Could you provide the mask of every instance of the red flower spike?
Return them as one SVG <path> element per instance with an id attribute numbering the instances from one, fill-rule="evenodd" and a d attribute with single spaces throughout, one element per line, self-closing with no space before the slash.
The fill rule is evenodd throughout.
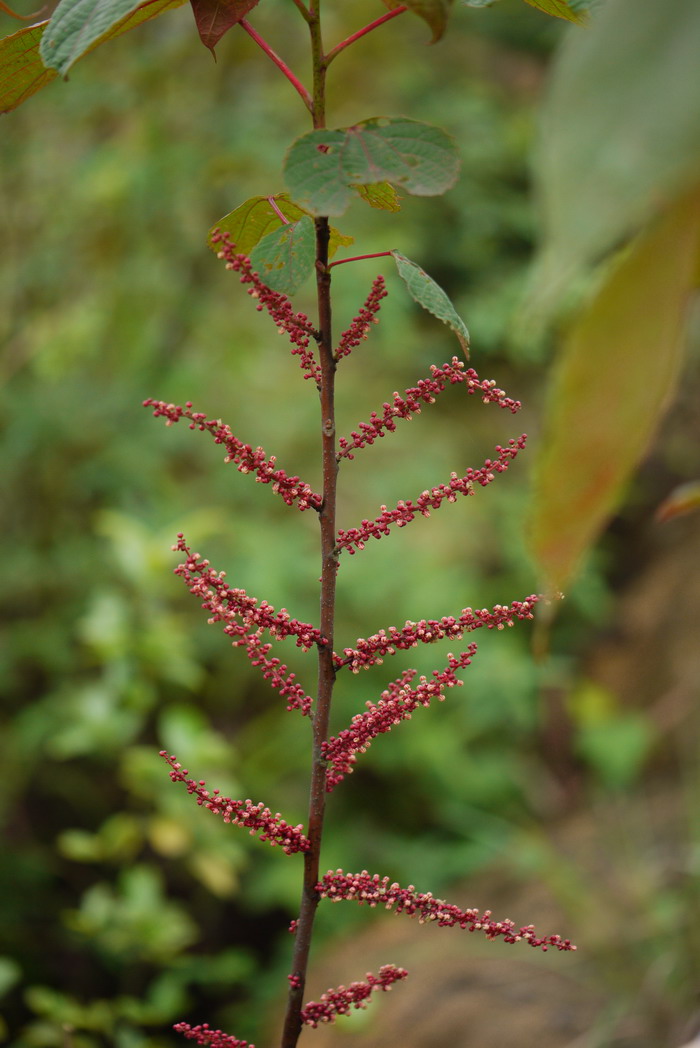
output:
<path id="1" fill-rule="evenodd" d="M 372 324 L 378 322 L 376 315 L 380 308 L 382 299 L 388 294 L 383 276 L 378 275 L 374 280 L 369 294 L 363 306 L 347 330 L 342 333 L 335 355 L 336 362 L 348 354 L 362 342 L 366 340 Z"/>
<path id="2" fill-rule="evenodd" d="M 396 429 L 396 419 L 409 419 L 420 413 L 423 404 L 433 403 L 438 395 L 449 385 L 462 383 L 469 395 L 480 394 L 484 403 L 495 403 L 515 414 L 521 407 L 521 402 L 507 397 L 504 391 L 498 388 L 493 380 L 481 380 L 474 369 L 465 370 L 465 365 L 455 355 L 450 363 L 446 363 L 440 367 L 431 366 L 431 379 L 420 379 L 416 386 L 405 390 L 404 396 L 394 391 L 392 404 L 384 403 L 382 415 L 373 412 L 368 423 L 360 423 L 359 430 L 351 433 L 351 440 L 340 438 L 338 458 L 354 458 L 352 452 L 368 445 Z"/>
<path id="3" fill-rule="evenodd" d="M 318 341 L 319 335 L 306 315 L 302 313 L 295 313 L 291 303 L 287 296 L 268 287 L 252 268 L 249 257 L 243 254 L 236 253 L 234 244 L 230 242 L 229 233 L 220 233 L 217 229 L 211 237 L 212 244 L 220 244 L 219 258 L 226 261 L 226 268 L 239 273 L 241 283 L 249 285 L 248 293 L 257 303 L 257 311 L 266 310 L 281 333 L 286 333 L 292 346 L 292 355 L 297 355 L 306 379 L 312 379 L 320 388 L 321 372 L 320 367 L 309 347 L 311 339 Z"/>
<path id="4" fill-rule="evenodd" d="M 209 623 L 224 622 L 224 633 L 233 638 L 234 646 L 244 648 L 252 664 L 261 669 L 264 677 L 287 701 L 287 710 L 299 709 L 305 716 L 310 713 L 313 701 L 296 681 L 295 673 L 288 673 L 286 665 L 276 658 L 267 658 L 273 645 L 261 642 L 261 634 L 265 629 L 276 641 L 291 636 L 296 637 L 296 646 L 307 652 L 313 645 L 325 643 L 322 634 L 315 627 L 291 618 L 285 608 L 278 612 L 266 601 L 259 602 L 241 589 L 233 589 L 225 583 L 225 572 L 217 572 L 197 553 L 193 554 L 185 542 L 183 534 L 179 534 L 177 543 L 172 549 L 186 554 L 186 561 L 174 569 L 174 573 L 182 577 L 191 593 L 202 600 L 202 607 L 210 613 Z"/>
<path id="5" fill-rule="evenodd" d="M 355 648 L 345 648 L 342 656 L 334 653 L 334 662 L 337 668 L 348 665 L 353 673 L 373 665 L 382 663 L 384 656 L 390 656 L 401 650 L 408 650 L 422 643 L 429 643 L 446 638 L 459 639 L 466 633 L 484 627 L 488 629 L 502 629 L 513 626 L 515 620 L 534 619 L 534 607 L 543 597 L 533 594 L 520 601 L 514 601 L 509 605 L 496 605 L 491 609 L 480 609 L 464 608 L 458 617 L 445 616 L 439 620 L 421 620 L 417 622 L 408 621 L 401 629 L 391 626 L 388 631 L 382 630 L 370 637 L 357 639 Z"/>
<path id="6" fill-rule="evenodd" d="M 391 731 L 392 727 L 403 720 L 410 719 L 414 710 L 421 706 L 427 707 L 433 699 L 444 700 L 444 689 L 460 686 L 463 682 L 456 677 L 456 671 L 469 665 L 476 651 L 476 644 L 472 644 L 458 658 L 450 653 L 445 670 L 432 672 L 434 680 L 429 681 L 423 675 L 415 689 L 409 686 L 417 671 L 407 670 L 383 692 L 378 703 L 366 702 L 367 711 L 353 717 L 349 727 L 322 744 L 322 755 L 328 763 L 326 789 L 329 793 L 348 774 L 352 773 L 358 751 L 364 753 L 377 735 Z"/>
<path id="7" fill-rule="evenodd" d="M 197 781 L 188 777 L 188 770 L 182 768 L 175 755 L 170 755 L 165 751 L 160 751 L 160 755 L 171 768 L 170 777 L 173 782 L 184 782 L 188 793 L 196 795 L 198 805 L 206 808 L 216 815 L 222 815 L 225 822 L 250 829 L 251 836 L 260 832 L 260 841 L 268 841 L 273 846 L 280 845 L 287 854 L 309 851 L 310 843 L 302 832 L 302 824 L 292 827 L 277 813 L 273 815 L 270 809 L 261 803 L 255 804 L 248 799 L 244 801 L 236 800 L 221 796 L 218 790 L 208 791 L 204 780 Z"/>
<path id="8" fill-rule="evenodd" d="M 205 413 L 193 412 L 191 401 L 184 407 L 149 398 L 143 401 L 143 407 L 153 407 L 153 417 L 165 417 L 167 425 L 175 424 L 183 418 L 190 420 L 190 428 L 209 432 L 217 444 L 222 444 L 227 449 L 226 462 L 234 462 L 239 472 L 246 474 L 254 472 L 259 483 L 271 484 L 274 492 L 280 495 L 285 503 L 290 506 L 296 503 L 299 510 L 320 509 L 322 498 L 297 476 L 290 477 L 281 469 L 276 468 L 276 456 L 266 459 L 264 450 L 260 447 L 253 450 L 251 445 L 243 444 L 221 420 L 207 420 Z"/>
<path id="9" fill-rule="evenodd" d="M 195 1026 L 182 1022 L 173 1026 L 174 1030 L 186 1038 L 209 1048 L 255 1048 L 254 1044 L 250 1044 L 246 1041 L 224 1033 L 220 1030 L 211 1029 L 207 1023 Z"/>
<path id="10" fill-rule="evenodd" d="M 501 937 L 508 943 L 523 941 L 533 947 L 540 947 L 546 952 L 550 945 L 561 951 L 575 951 L 576 947 L 567 939 L 562 939 L 560 935 L 537 936 L 532 925 L 518 927 L 509 919 L 493 921 L 489 910 L 482 914 L 476 909 L 462 910 L 458 907 L 433 897 L 431 893 L 417 893 L 413 885 L 403 888 L 396 883 L 391 883 L 388 877 L 380 878 L 377 874 L 371 875 L 365 870 L 358 874 L 346 874 L 340 869 L 327 873 L 316 886 L 320 896 L 334 902 L 350 900 L 373 907 L 380 905 L 397 913 L 405 913 L 409 916 L 418 916 L 419 922 L 436 921 L 440 927 L 459 927 L 470 932 L 481 931 L 491 940 Z"/>
<path id="11" fill-rule="evenodd" d="M 362 520 L 361 527 L 338 531 L 337 547 L 339 551 L 347 549 L 350 555 L 364 548 L 365 543 L 370 537 L 379 538 L 389 533 L 391 526 L 402 527 L 414 520 L 417 515 L 428 517 L 432 509 L 438 509 L 444 501 L 455 502 L 458 495 L 471 496 L 475 485 L 485 486 L 492 482 L 497 474 L 506 471 L 510 463 L 525 446 L 527 438 L 524 434 L 519 438 L 510 440 L 507 447 L 496 446 L 497 459 L 486 459 L 483 467 L 476 469 L 470 467 L 462 477 L 453 472 L 449 484 L 442 484 L 422 493 L 416 500 L 399 501 L 395 509 L 390 510 L 385 506 L 381 507 L 382 512 L 374 521 Z"/>
<path id="12" fill-rule="evenodd" d="M 357 1009 L 366 1007 L 367 1002 L 372 993 L 377 990 L 389 991 L 394 983 L 407 977 L 409 972 L 390 964 L 381 966 L 378 977 L 368 972 L 365 981 L 354 982 L 348 987 L 341 986 L 335 989 L 330 989 L 323 994 L 319 1002 L 310 1002 L 302 1009 L 301 1016 L 302 1023 L 313 1028 L 324 1022 L 333 1022 L 337 1015 L 348 1015 L 351 1008 Z"/>

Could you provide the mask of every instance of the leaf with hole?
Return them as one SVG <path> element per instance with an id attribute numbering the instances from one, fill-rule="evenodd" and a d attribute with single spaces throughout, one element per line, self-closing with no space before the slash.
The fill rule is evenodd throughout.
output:
<path id="1" fill-rule="evenodd" d="M 467 359 L 469 356 L 469 332 L 464 322 L 455 309 L 446 293 L 421 267 L 397 251 L 391 251 L 399 273 L 413 299 L 425 309 L 452 329 L 457 336 Z"/>
<path id="2" fill-rule="evenodd" d="M 441 195 L 455 184 L 459 169 L 459 156 L 453 139 L 440 128 L 404 118 L 374 118 L 344 129 L 313 131 L 296 140 L 288 152 L 285 162 L 285 177 L 293 198 L 312 214 L 334 216 L 343 214 L 360 185 L 388 182 L 412 195 L 424 196 Z"/>
<path id="3" fill-rule="evenodd" d="M 314 270 L 315 258 L 315 229 L 313 221 L 310 216 L 304 215 L 296 222 L 285 225 L 263 237 L 259 242 L 250 255 L 251 265 L 268 287 L 287 295 L 294 294 Z"/>
<path id="4" fill-rule="evenodd" d="M 399 201 L 400 199 L 394 187 L 388 182 L 380 182 L 361 185 L 357 185 L 354 187 L 361 198 L 373 208 L 379 209 L 391 212 L 398 212 L 401 207 Z"/>

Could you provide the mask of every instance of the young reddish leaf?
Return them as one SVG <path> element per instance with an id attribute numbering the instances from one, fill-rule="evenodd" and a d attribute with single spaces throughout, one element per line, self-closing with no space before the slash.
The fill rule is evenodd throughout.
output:
<path id="1" fill-rule="evenodd" d="M 40 44 L 49 22 L 43 21 L 0 40 L 0 113 L 11 111 L 57 77 L 57 72 L 45 66 L 40 55 Z M 103 43 L 169 10 L 183 5 L 187 0 L 146 0 L 124 17 L 90 45 L 85 54 Z"/>
<path id="2" fill-rule="evenodd" d="M 453 139 L 440 128 L 401 117 L 397 118 L 374 118 L 343 129 L 313 131 L 296 140 L 288 152 L 285 162 L 285 177 L 295 199 L 312 214 L 334 216 L 343 214 L 360 185 L 388 182 L 414 195 L 424 196 L 441 195 L 455 183 L 459 168 L 459 156 Z"/>
<path id="3" fill-rule="evenodd" d="M 448 326 L 456 333 L 466 357 L 469 358 L 469 332 L 463 320 L 458 314 L 444 290 L 417 264 L 396 251 L 392 251 L 398 272 L 414 300 L 425 309 Z"/>
<path id="4" fill-rule="evenodd" d="M 443 36 L 448 20 L 453 0 L 384 0 L 385 5 L 391 9 L 404 5 L 413 11 L 427 23 L 433 32 L 432 43 L 436 42 Z"/>
<path id="5" fill-rule="evenodd" d="M 361 198 L 367 202 L 371 207 L 392 212 L 398 212 L 401 208 L 399 201 L 400 199 L 394 187 L 389 182 L 380 182 L 361 185 L 357 185 L 354 187 Z"/>
<path id="6" fill-rule="evenodd" d="M 259 0 L 190 0 L 197 28 L 201 41 L 212 53 L 215 57 L 214 49 L 216 45 L 226 32 L 244 18 L 251 9 L 256 6 Z"/>
<path id="7" fill-rule="evenodd" d="M 546 14 L 580 24 L 582 24 L 585 20 L 583 16 L 575 10 L 567 0 L 525 0 L 529 5 L 536 8 Z"/>
<path id="8" fill-rule="evenodd" d="M 279 212 L 290 222 L 295 222 L 309 213 L 291 200 L 287 193 L 270 196 L 258 196 L 250 198 L 237 208 L 219 220 L 210 230 L 207 242 L 210 248 L 217 254 L 220 249 L 220 243 L 211 241 L 215 232 L 227 232 L 238 253 L 249 255 L 261 239 L 284 224 Z M 343 234 L 331 225 L 330 230 L 329 257 L 332 257 L 340 246 L 348 246 L 355 242 L 353 237 Z"/>
<path id="9" fill-rule="evenodd" d="M 252 267 L 268 287 L 287 295 L 294 294 L 305 281 L 314 269 L 315 255 L 315 229 L 312 217 L 304 215 L 296 222 L 287 224 L 262 238 L 251 254 L 250 259 Z"/>
<path id="10" fill-rule="evenodd" d="M 546 585 L 562 590 L 615 509 L 621 491 L 644 452 L 673 391 L 682 355 L 682 330 L 700 237 L 700 189 L 678 199 L 666 215 L 631 246 L 591 304 L 570 330 L 552 387 L 535 476 L 536 481 L 530 518 L 530 544 Z"/>

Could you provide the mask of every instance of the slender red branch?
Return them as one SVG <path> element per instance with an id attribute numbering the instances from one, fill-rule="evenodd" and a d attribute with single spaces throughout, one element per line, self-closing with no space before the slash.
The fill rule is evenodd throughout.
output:
<path id="1" fill-rule="evenodd" d="M 290 220 L 285 216 L 278 206 L 273 196 L 268 196 L 267 199 L 270 205 L 274 211 L 285 225 L 290 224 Z"/>
<path id="2" fill-rule="evenodd" d="M 375 258 L 391 256 L 393 252 L 389 251 L 376 253 L 361 255 L 343 259 L 330 263 L 328 268 L 330 269 L 334 267 L 348 262 L 352 262 Z"/>
<path id="3" fill-rule="evenodd" d="M 341 42 L 329 51 L 325 58 L 326 68 L 332 60 L 346 48 L 359 39 L 385 23 L 408 10 L 408 5 L 400 5 L 367 25 Z"/>
<path id="4" fill-rule="evenodd" d="M 247 20 L 241 19 L 239 24 L 282 72 L 298 93 L 309 111 L 313 112 L 313 102 L 310 94 L 300 81 L 282 59 L 250 24 Z"/>

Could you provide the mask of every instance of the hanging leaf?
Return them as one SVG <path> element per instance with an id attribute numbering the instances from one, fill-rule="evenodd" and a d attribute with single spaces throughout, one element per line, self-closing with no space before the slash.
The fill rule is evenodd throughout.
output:
<path id="1" fill-rule="evenodd" d="M 456 181 L 459 168 L 459 157 L 454 141 L 441 128 L 404 118 L 374 118 L 345 129 L 313 131 L 296 140 L 288 152 L 285 162 L 285 177 L 294 199 L 313 214 L 334 216 L 343 214 L 360 185 L 388 182 L 414 195 L 425 196 L 439 195 L 447 191 Z"/>
<path id="2" fill-rule="evenodd" d="M 288 222 L 295 222 L 308 213 L 291 200 L 287 193 L 270 196 L 258 196 L 251 198 L 217 222 L 209 232 L 208 245 L 215 252 L 219 252 L 219 245 L 212 242 L 212 236 L 217 231 L 229 233 L 230 239 L 238 252 L 249 256 L 254 248 L 264 236 L 282 226 L 284 222 L 278 213 L 279 210 Z M 354 241 L 353 237 L 342 233 L 332 226 L 330 228 L 329 257 L 332 257 L 340 246 L 350 246 Z"/>
<path id="3" fill-rule="evenodd" d="M 314 269 L 316 240 L 314 223 L 310 216 L 305 215 L 296 222 L 285 225 L 263 237 L 251 253 L 250 258 L 253 268 L 270 288 L 288 295 L 294 294 L 310 275 Z"/>
<path id="4" fill-rule="evenodd" d="M 412 297 L 417 303 L 448 326 L 456 333 L 466 357 L 469 358 L 469 332 L 464 322 L 455 309 L 446 293 L 421 267 L 397 251 L 391 251 L 392 256 L 396 264 L 398 272 Z"/>
<path id="5" fill-rule="evenodd" d="M 546 14 L 580 24 L 584 22 L 585 18 L 577 11 L 575 10 L 573 5 L 565 0 L 525 0 L 525 2 Z"/>
<path id="6" fill-rule="evenodd" d="M 0 40 L 0 113 L 11 111 L 57 77 L 56 71 L 45 66 L 40 54 L 40 44 L 49 22 L 43 21 Z M 146 0 L 93 43 L 88 51 L 117 36 L 167 11 L 183 5 L 187 0 Z"/>
<path id="7" fill-rule="evenodd" d="M 371 207 L 392 212 L 398 212 L 400 209 L 399 197 L 393 186 L 387 182 L 381 182 L 362 185 L 358 185 L 354 186 L 359 196 L 368 203 Z"/>
<path id="8" fill-rule="evenodd" d="M 546 585 L 562 590 L 615 509 L 624 485 L 644 453 L 674 388 L 682 355 L 681 333 L 700 240 L 700 187 L 694 194 L 678 200 L 668 214 L 632 245 L 588 309 L 579 317 L 568 336 L 550 394 L 539 457 L 530 523 L 531 547 Z"/>
<path id="9" fill-rule="evenodd" d="M 190 0 L 198 32 L 202 42 L 212 53 L 215 58 L 214 47 L 227 31 L 243 19 L 250 10 L 256 6 L 259 0 Z"/>
<path id="10" fill-rule="evenodd" d="M 393 9 L 404 4 L 427 23 L 433 32 L 432 43 L 436 42 L 443 36 L 448 20 L 453 0 L 383 0 L 388 8 Z"/>

